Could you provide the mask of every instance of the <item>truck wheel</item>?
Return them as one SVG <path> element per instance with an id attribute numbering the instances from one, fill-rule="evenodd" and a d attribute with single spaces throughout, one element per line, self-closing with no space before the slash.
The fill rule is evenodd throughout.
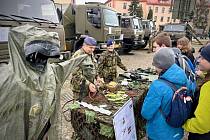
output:
<path id="1" fill-rule="evenodd" d="M 129 53 L 132 49 L 131 47 L 129 48 L 123 49 L 124 54 L 125 53 Z"/>
<path id="2" fill-rule="evenodd" d="M 124 53 L 129 53 L 133 48 L 133 40 L 131 39 L 124 38 L 123 41 L 122 47 L 120 51 L 122 51 Z"/>
<path id="3" fill-rule="evenodd" d="M 121 56 L 121 54 L 125 54 L 129 53 L 132 49 L 133 48 L 129 45 L 123 45 L 122 48 L 117 49 L 117 51 Z"/>
<path id="4" fill-rule="evenodd" d="M 131 48 L 134 50 L 138 50 L 143 47 L 140 45 L 135 45 Z"/>
<path id="5" fill-rule="evenodd" d="M 144 45 L 140 45 L 140 48 L 143 49 L 147 46 L 148 42 L 148 40 L 145 40 L 145 44 Z"/>

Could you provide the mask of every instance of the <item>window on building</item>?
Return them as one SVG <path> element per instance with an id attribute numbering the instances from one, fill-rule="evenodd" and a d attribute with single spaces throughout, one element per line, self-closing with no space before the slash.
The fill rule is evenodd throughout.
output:
<path id="1" fill-rule="evenodd" d="M 127 9 L 127 3 L 123 3 L 123 9 Z"/>
<path id="2" fill-rule="evenodd" d="M 167 17 L 167 22 L 170 22 L 170 17 Z"/>
<path id="3" fill-rule="evenodd" d="M 169 7 L 168 12 L 169 13 L 173 12 L 171 11 L 171 7 Z"/>
<path id="4" fill-rule="evenodd" d="M 160 22 L 163 22 L 164 17 L 162 16 L 160 20 Z"/>
<path id="5" fill-rule="evenodd" d="M 166 12 L 165 11 L 165 7 L 162 8 L 162 13 Z"/>
<path id="6" fill-rule="evenodd" d="M 110 6 L 111 8 L 111 4 L 110 2 Z"/>
<path id="7" fill-rule="evenodd" d="M 157 21 L 157 16 L 154 16 L 154 21 Z"/>
<path id="8" fill-rule="evenodd" d="M 149 5 L 149 10 L 152 9 L 151 5 L 150 7 Z"/>
<path id="9" fill-rule="evenodd" d="M 155 7 L 155 13 L 158 13 L 158 7 Z"/>

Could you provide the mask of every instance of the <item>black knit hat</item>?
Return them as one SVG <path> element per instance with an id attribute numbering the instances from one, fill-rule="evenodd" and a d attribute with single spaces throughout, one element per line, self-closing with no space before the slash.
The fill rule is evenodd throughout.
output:
<path id="1" fill-rule="evenodd" d="M 202 49 L 200 54 L 202 54 L 200 55 L 210 63 L 210 44 L 208 45 Z"/>

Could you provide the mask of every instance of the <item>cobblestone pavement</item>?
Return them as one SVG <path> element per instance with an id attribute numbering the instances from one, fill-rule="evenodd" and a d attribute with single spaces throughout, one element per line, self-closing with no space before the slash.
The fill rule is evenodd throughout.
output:
<path id="1" fill-rule="evenodd" d="M 122 61 L 128 69 L 132 69 L 139 68 L 139 67 L 144 68 L 151 67 L 152 59 L 154 53 L 147 53 L 148 51 L 149 50 L 146 49 L 142 50 L 132 51 L 132 52 L 128 54 L 120 55 Z M 73 129 L 70 122 L 67 122 L 64 118 L 62 114 L 61 127 L 62 140 L 71 140 L 71 137 L 73 133 Z M 61 96 L 65 98 L 61 98 L 61 104 L 63 104 L 66 100 L 71 99 L 72 99 L 72 94 L 70 88 L 70 76 L 69 78 L 65 83 L 62 89 L 62 94 Z M 195 44 L 193 45 L 196 51 L 195 56 L 197 55 L 197 52 L 200 47 L 200 46 Z M 118 69 L 118 72 L 124 72 L 120 69 Z M 143 139 L 146 140 L 146 138 Z"/>

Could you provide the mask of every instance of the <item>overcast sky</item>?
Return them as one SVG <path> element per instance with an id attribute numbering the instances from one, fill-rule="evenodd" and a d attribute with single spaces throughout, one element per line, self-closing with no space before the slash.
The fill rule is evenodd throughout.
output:
<path id="1" fill-rule="evenodd" d="M 108 0 L 75 0 L 76 4 L 84 4 L 86 2 L 99 2 L 103 3 L 107 1 Z"/>

